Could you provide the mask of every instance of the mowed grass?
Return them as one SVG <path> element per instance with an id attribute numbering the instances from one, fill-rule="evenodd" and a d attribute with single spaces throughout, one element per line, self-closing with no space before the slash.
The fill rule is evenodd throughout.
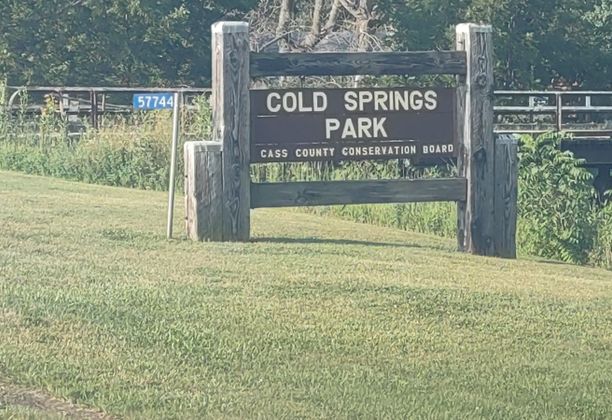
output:
<path id="1" fill-rule="evenodd" d="M 254 210 L 252 243 L 193 243 L 182 235 L 182 201 L 177 200 L 176 240 L 165 240 L 165 194 L 88 185 L 0 171 L 0 383 L 33 390 L 113 416 L 131 418 L 199 418 L 203 417 L 404 418 L 610 418 L 612 414 L 612 273 L 603 270 L 529 260 L 512 261 L 456 254 L 454 242 L 417 234 L 325 218 L 287 210 Z M 0 393 L 0 415 L 29 416 L 37 411 Z"/>

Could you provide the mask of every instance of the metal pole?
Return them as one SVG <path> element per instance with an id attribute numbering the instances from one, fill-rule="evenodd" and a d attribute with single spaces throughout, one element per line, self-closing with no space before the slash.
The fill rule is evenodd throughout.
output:
<path id="1" fill-rule="evenodd" d="M 556 115 L 557 119 L 556 124 L 556 129 L 557 133 L 562 131 L 563 123 L 563 110 L 562 95 L 561 93 L 557 93 L 555 94 L 556 98 Z"/>
<path id="2" fill-rule="evenodd" d="M 177 147 L 178 147 L 180 117 L 180 100 L 181 96 L 177 91 L 174 94 L 173 121 L 172 144 L 169 188 L 168 209 L 167 232 L 167 237 L 168 239 L 172 238 L 174 205 L 175 187 L 176 156 Z"/>

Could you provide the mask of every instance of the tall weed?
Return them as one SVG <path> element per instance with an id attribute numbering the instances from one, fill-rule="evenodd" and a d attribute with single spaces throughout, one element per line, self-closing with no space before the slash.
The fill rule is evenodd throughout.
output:
<path id="1" fill-rule="evenodd" d="M 612 202 L 609 202 L 599 210 L 597 214 L 597 232 L 589 258 L 591 264 L 609 269 L 612 269 Z"/>
<path id="2" fill-rule="evenodd" d="M 67 121 L 59 115 L 53 102 L 48 101 L 40 115 L 30 115 L 25 112 L 27 96 L 20 100 L 22 111 L 11 115 L 4 106 L 0 106 L 0 168 L 22 171 L 34 174 L 55 176 L 88 182 L 117 186 L 162 190 L 167 188 L 169 176 L 172 118 L 170 111 L 161 111 L 103 118 L 99 129 L 85 128 L 83 135 L 69 135 Z M 210 110 L 204 97 L 194 100 L 195 111 L 183 112 L 184 139 L 204 139 L 210 132 Z M 182 173 L 182 154 L 178 151 L 178 173 Z"/>

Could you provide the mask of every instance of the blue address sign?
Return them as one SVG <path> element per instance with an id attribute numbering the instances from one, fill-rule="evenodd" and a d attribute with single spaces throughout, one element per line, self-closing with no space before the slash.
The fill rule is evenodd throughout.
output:
<path id="1" fill-rule="evenodd" d="M 174 106 L 174 94 L 170 93 L 147 93 L 145 94 L 134 94 L 133 99 L 133 108 L 139 110 L 147 110 L 168 109 L 172 109 Z"/>

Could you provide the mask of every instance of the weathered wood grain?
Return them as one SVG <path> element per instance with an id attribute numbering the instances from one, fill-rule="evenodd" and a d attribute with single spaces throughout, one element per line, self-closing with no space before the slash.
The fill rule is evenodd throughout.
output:
<path id="1" fill-rule="evenodd" d="M 186 142 L 184 146 L 185 178 L 185 220 L 187 236 L 193 240 L 206 241 L 221 241 L 223 237 L 223 196 L 222 173 L 222 145 L 218 143 L 199 141 L 201 142 Z"/>
<path id="2" fill-rule="evenodd" d="M 251 183 L 251 208 L 271 207 L 316 206 L 323 205 L 352 204 L 395 203 L 437 201 L 454 201 L 465 200 L 466 192 L 466 180 L 461 178 L 449 179 L 390 180 L 356 181 L 295 182 L 285 183 Z"/>
<path id="3" fill-rule="evenodd" d="M 464 51 L 413 51 L 415 52 L 336 53 L 251 53 L 250 73 L 252 77 L 267 76 L 290 76 L 359 75 L 411 75 L 434 74 L 466 74 L 466 56 Z"/>
<path id="4" fill-rule="evenodd" d="M 499 257 L 508 258 L 516 258 L 516 237 L 517 215 L 518 181 L 518 142 L 517 138 L 511 135 L 498 135 L 495 141 L 495 189 L 494 210 L 495 218 L 494 229 L 495 255 Z"/>
<path id="5" fill-rule="evenodd" d="M 90 94 L 91 108 L 91 124 L 93 129 L 98 129 L 99 127 L 98 118 L 99 114 L 98 113 L 99 109 L 98 104 L 98 95 L 96 92 L 92 91 Z"/>
<path id="6" fill-rule="evenodd" d="M 456 92 L 456 107 L 455 122 L 456 126 L 457 162 L 458 172 L 460 176 L 466 176 L 466 167 L 465 160 L 467 156 L 465 150 L 465 120 L 466 115 L 465 111 L 467 90 L 466 89 L 464 76 L 458 76 L 458 84 Z M 465 245 L 467 230 L 466 221 L 467 200 L 457 202 L 457 237 L 458 249 L 465 252 Z M 466 181 L 466 189 L 468 188 Z M 467 190 L 466 197 L 467 199 Z"/>
<path id="7" fill-rule="evenodd" d="M 250 234 L 250 184 L 249 167 L 250 141 L 249 60 L 249 45 L 248 24 L 244 22 L 218 22 L 212 26 L 212 47 L 213 61 L 212 84 L 213 140 L 223 144 L 223 241 L 248 241 Z"/>
<path id="8" fill-rule="evenodd" d="M 459 248 L 464 251 L 480 255 L 495 255 L 494 230 L 494 179 L 493 88 L 493 59 L 492 30 L 490 25 L 462 24 L 456 26 L 457 49 L 466 52 L 467 71 L 466 76 L 459 79 L 460 89 L 465 91 L 464 106 L 458 116 L 463 142 L 458 160 L 459 174 L 467 179 L 467 200 L 458 206 Z"/>

